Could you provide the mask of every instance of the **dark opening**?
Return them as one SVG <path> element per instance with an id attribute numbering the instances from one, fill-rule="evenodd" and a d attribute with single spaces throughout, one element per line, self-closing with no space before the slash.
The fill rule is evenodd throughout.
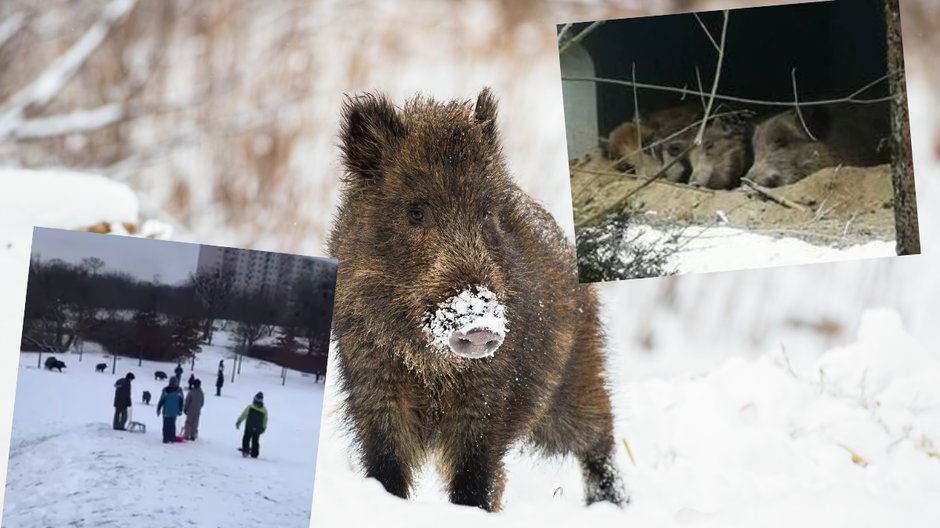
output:
<path id="1" fill-rule="evenodd" d="M 763 100 L 793 101 L 791 69 L 796 67 L 799 99 L 805 101 L 844 97 L 886 74 L 886 46 L 884 17 L 880 0 L 836 0 L 828 2 L 731 10 L 719 94 Z M 697 89 L 696 68 L 701 72 L 703 91 L 710 91 L 717 61 L 717 52 L 692 13 L 607 21 L 584 39 L 583 44 L 593 58 L 597 77 L 631 81 L 631 64 L 636 63 L 636 82 Z M 619 124 L 632 118 L 634 112 L 633 91 L 628 87 L 597 82 L 597 95 L 599 134 L 604 138 Z M 639 88 L 637 93 L 641 114 L 680 103 L 681 95 Z M 722 12 L 705 12 L 698 15 L 717 40 L 721 32 Z M 888 96 L 886 81 L 863 93 L 865 99 Z"/>

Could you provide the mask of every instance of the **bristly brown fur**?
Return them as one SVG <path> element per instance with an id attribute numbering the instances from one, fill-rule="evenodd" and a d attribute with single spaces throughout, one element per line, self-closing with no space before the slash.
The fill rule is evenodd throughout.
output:
<path id="1" fill-rule="evenodd" d="M 347 419 L 367 475 L 378 479 L 389 492 L 408 498 L 413 488 L 416 469 L 434 454 L 452 502 L 499 510 L 503 484 L 503 457 L 514 442 L 524 438 L 548 454 L 573 454 L 582 462 L 588 503 L 600 500 L 625 501 L 613 463 L 612 415 L 604 375 L 603 341 L 593 289 L 578 284 L 573 249 L 549 214 L 521 191 L 510 178 L 501 153 L 496 123 L 496 99 L 484 89 L 475 102 L 440 102 L 417 96 L 398 109 L 382 95 L 372 94 L 349 98 L 344 106 L 341 139 L 346 176 L 341 205 L 334 221 L 328 249 L 339 260 L 334 321 L 338 365 Z M 494 356 L 486 359 L 464 359 L 432 349 L 421 327 L 425 312 L 462 289 L 485 284 L 505 306 L 509 332 Z"/>

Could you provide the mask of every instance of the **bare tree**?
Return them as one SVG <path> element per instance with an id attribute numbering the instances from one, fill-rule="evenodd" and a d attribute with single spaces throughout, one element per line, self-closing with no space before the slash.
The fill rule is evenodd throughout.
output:
<path id="1" fill-rule="evenodd" d="M 272 325 L 264 323 L 259 320 L 249 320 L 247 321 L 238 321 L 235 326 L 235 333 L 241 346 L 247 351 L 259 340 L 271 331 Z"/>
<path id="2" fill-rule="evenodd" d="M 92 276 L 96 276 L 101 269 L 106 265 L 103 260 L 97 257 L 88 257 L 83 259 L 82 260 L 82 267 L 88 271 Z"/>
<path id="3" fill-rule="evenodd" d="M 190 283 L 203 310 L 203 327 L 202 332 L 204 341 L 211 346 L 215 322 L 229 304 L 234 294 L 234 284 L 232 280 L 219 272 L 215 273 L 204 271 L 191 274 Z"/>

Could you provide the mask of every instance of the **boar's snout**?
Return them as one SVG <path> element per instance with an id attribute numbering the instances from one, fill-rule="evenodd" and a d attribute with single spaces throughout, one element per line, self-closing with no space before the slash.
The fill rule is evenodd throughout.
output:
<path id="1" fill-rule="evenodd" d="M 466 359 L 480 359 L 492 356 L 501 345 L 508 331 L 505 307 L 489 289 L 480 285 L 467 288 L 434 307 L 425 314 L 424 328 L 431 346 L 440 352 Z"/>
<path id="2" fill-rule="evenodd" d="M 493 355 L 503 341 L 503 337 L 491 331 L 483 329 L 474 329 L 466 332 L 457 330 L 449 337 L 448 344 L 451 350 L 458 356 L 470 359 L 475 359 L 487 357 Z"/>

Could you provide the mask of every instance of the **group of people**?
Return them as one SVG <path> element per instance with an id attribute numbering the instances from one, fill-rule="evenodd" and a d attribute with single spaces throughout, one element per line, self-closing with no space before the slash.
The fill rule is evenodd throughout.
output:
<path id="1" fill-rule="evenodd" d="M 157 415 L 163 417 L 162 435 L 164 444 L 176 442 L 176 420 L 181 415 L 186 415 L 182 435 L 185 440 L 193 441 L 197 439 L 201 412 L 205 402 L 200 380 L 192 374 L 188 381 L 189 391 L 184 395 L 180 382 L 183 370 L 179 363 L 174 371 L 175 375 L 170 377 L 167 386 L 163 388 L 156 409 Z M 240 429 L 241 423 L 245 423 L 241 449 L 243 456 L 257 458 L 260 450 L 259 437 L 265 432 L 267 425 L 267 410 L 263 402 L 263 393 L 259 392 L 254 396 L 252 403 L 245 408 L 236 421 L 236 429 Z M 115 385 L 113 426 L 115 430 L 125 430 L 128 419 L 128 411 L 132 404 L 131 393 L 131 383 L 135 378 L 134 373 L 128 373 L 125 377 L 116 381 Z M 219 397 L 224 377 L 224 361 L 220 359 L 216 386 Z"/>
<path id="2" fill-rule="evenodd" d="M 183 439 L 192 441 L 197 439 L 200 415 L 204 402 L 204 397 L 199 379 L 194 379 L 190 384 L 190 389 L 185 397 L 179 383 L 179 376 L 174 376 L 169 379 L 169 383 L 162 391 L 157 406 L 156 413 L 163 416 L 163 443 L 172 443 L 176 441 L 176 420 L 181 414 L 186 416 L 183 429 Z"/>

